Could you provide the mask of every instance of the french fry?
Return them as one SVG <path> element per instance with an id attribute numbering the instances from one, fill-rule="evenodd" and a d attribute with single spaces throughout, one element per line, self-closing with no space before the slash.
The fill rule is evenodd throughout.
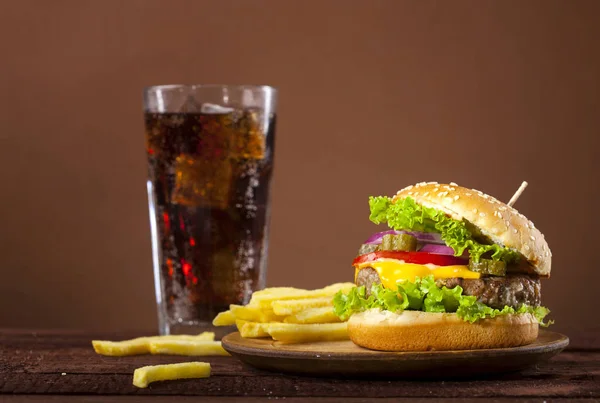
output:
<path id="1" fill-rule="evenodd" d="M 158 336 L 154 336 L 146 337 L 150 341 L 154 341 L 175 340 L 198 341 L 214 341 L 215 336 L 215 332 L 204 332 L 197 335 L 172 335 Z"/>
<path id="2" fill-rule="evenodd" d="M 187 363 L 169 364 L 165 365 L 147 366 L 136 369 L 133 376 L 133 385 L 140 388 L 145 388 L 152 382 L 158 381 L 182 379 L 201 378 L 209 377 L 211 372 L 211 368 L 209 363 L 201 362 L 185 362 Z"/>
<path id="3" fill-rule="evenodd" d="M 235 317 L 232 312 L 230 310 L 218 313 L 216 317 L 214 318 L 212 322 L 213 326 L 230 326 L 235 325 Z"/>
<path id="4" fill-rule="evenodd" d="M 115 341 L 92 340 L 92 345 L 96 353 L 107 356 L 124 356 L 145 354 L 149 353 L 149 347 L 147 337 L 138 338 L 124 341 L 113 342 Z"/>
<path id="5" fill-rule="evenodd" d="M 280 300 L 272 302 L 273 311 L 278 315 L 293 315 L 309 308 L 328 307 L 326 306 L 332 307 L 332 297 L 324 297 L 322 298 L 292 299 L 286 300 Z"/>
<path id="6" fill-rule="evenodd" d="M 261 309 L 260 307 L 256 306 L 249 305 L 245 306 L 235 305 L 230 305 L 230 310 L 236 320 L 240 319 L 245 321 L 265 323 L 268 322 L 282 321 L 283 317 L 275 314 L 272 309 Z"/>
<path id="7" fill-rule="evenodd" d="M 259 291 L 253 293 L 250 304 L 255 305 L 260 305 L 261 307 L 268 306 L 269 303 L 280 300 L 313 298 L 332 297 L 339 291 L 348 292 L 351 288 L 355 287 L 355 283 L 337 283 L 320 289 L 312 290 L 308 290 L 286 287 L 269 288 Z"/>
<path id="8" fill-rule="evenodd" d="M 344 340 L 348 339 L 347 326 L 347 322 L 341 323 L 317 324 L 301 324 L 279 323 L 264 324 L 265 330 L 270 334 L 273 339 L 287 343 L 298 343 L 320 341 L 329 341 Z"/>
<path id="9" fill-rule="evenodd" d="M 331 293 L 334 295 L 339 291 L 346 293 L 351 289 L 356 287 L 356 284 L 352 282 L 346 282 L 342 283 L 335 283 L 327 286 L 321 289 L 322 291 L 327 293 Z"/>
<path id="10" fill-rule="evenodd" d="M 181 355 L 185 356 L 229 356 L 228 352 L 224 350 L 219 341 L 200 341 L 178 340 L 157 340 L 150 342 L 150 354 L 157 354 Z"/>
<path id="11" fill-rule="evenodd" d="M 312 293 L 321 291 L 328 292 L 334 291 L 334 293 L 342 289 L 346 289 L 354 287 L 356 285 L 353 283 L 347 282 L 345 283 L 335 283 L 320 289 L 311 290 L 292 287 L 270 287 L 259 290 L 254 292 L 253 296 L 261 297 L 271 295 L 301 295 L 307 293 Z"/>
<path id="12" fill-rule="evenodd" d="M 266 324 L 241 320 L 236 320 L 236 325 L 239 331 L 241 336 L 245 338 L 256 338 L 269 337 L 270 335 L 263 329 Z"/>
<path id="13" fill-rule="evenodd" d="M 260 290 L 253 292 L 252 296 L 262 298 L 260 297 L 275 295 L 284 295 L 294 293 L 303 293 L 311 291 L 311 290 L 297 288 L 291 287 L 270 287 Z"/>
<path id="14" fill-rule="evenodd" d="M 332 306 L 327 306 L 325 307 L 313 308 L 309 308 L 299 312 L 293 315 L 285 317 L 284 322 L 287 323 L 306 324 L 325 323 L 333 323 L 342 322 L 339 318 L 334 312 Z"/>
<path id="15" fill-rule="evenodd" d="M 150 353 L 150 343 L 157 341 L 213 341 L 215 336 L 214 332 L 204 332 L 198 335 L 178 335 L 156 336 L 143 337 L 121 341 L 115 341 L 93 340 L 92 345 L 96 353 L 108 356 L 124 356 L 146 354 Z"/>
<path id="16" fill-rule="evenodd" d="M 230 310 L 220 313 L 213 322 L 214 325 L 229 325 L 235 323 L 242 337 L 249 338 L 272 337 L 286 342 L 318 340 L 332 340 L 347 339 L 346 325 L 341 323 L 339 318 L 333 313 L 333 297 L 338 291 L 347 292 L 356 285 L 352 283 L 337 283 L 317 290 L 308 290 L 289 287 L 273 287 L 254 292 L 249 304 L 244 306 L 238 305 L 230 305 Z M 319 327 L 315 325 L 324 325 Z"/>

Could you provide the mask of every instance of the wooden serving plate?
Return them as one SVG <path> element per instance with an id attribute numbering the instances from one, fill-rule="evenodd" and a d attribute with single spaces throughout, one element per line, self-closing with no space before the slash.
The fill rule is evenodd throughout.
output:
<path id="1" fill-rule="evenodd" d="M 226 335 L 222 340 L 222 345 L 231 355 L 256 368 L 287 373 L 318 376 L 357 377 L 422 378 L 438 378 L 447 379 L 461 377 L 469 377 L 517 371 L 549 359 L 563 350 L 569 343 L 568 337 L 559 333 L 548 331 L 541 329 L 537 341 L 529 345 L 511 348 L 447 351 L 405 352 L 384 352 L 368 350 L 355 345 L 351 341 L 319 342 L 296 344 L 284 344 L 268 338 L 253 339 L 241 337 L 238 332 Z"/>

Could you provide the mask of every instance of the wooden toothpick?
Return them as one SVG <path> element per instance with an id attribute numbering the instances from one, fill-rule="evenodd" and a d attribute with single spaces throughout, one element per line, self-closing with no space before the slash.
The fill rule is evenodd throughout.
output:
<path id="1" fill-rule="evenodd" d="M 518 189 L 511 198 L 507 205 L 512 207 L 513 205 L 518 199 L 524 191 L 528 185 L 529 184 L 525 181 L 524 180 Z"/>

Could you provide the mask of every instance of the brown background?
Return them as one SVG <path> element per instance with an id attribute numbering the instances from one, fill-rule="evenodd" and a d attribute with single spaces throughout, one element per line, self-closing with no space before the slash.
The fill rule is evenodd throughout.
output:
<path id="1" fill-rule="evenodd" d="M 358 245 L 377 228 L 368 221 L 367 196 L 392 193 L 408 184 L 423 180 L 454 181 L 508 199 L 523 179 L 531 184 L 516 206 L 545 233 L 554 253 L 553 278 L 543 284 L 544 303 L 553 309 L 560 331 L 597 323 L 599 192 L 596 180 L 600 105 L 600 1 L 457 2 L 433 1 L 148 1 L 38 1 L 1 1 L 0 10 L 1 231 L 0 326 L 108 329 L 152 329 L 156 324 L 144 180 L 146 176 L 140 90 L 146 85 L 173 83 L 263 83 L 278 86 L 280 95 L 268 284 L 313 287 L 353 278 L 350 263 Z"/>

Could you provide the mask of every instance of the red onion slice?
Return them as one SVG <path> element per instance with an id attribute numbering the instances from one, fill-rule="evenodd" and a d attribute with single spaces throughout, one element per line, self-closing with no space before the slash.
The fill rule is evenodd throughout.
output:
<path id="1" fill-rule="evenodd" d="M 420 252 L 424 252 L 443 255 L 454 255 L 454 251 L 452 248 L 445 245 L 431 244 L 426 244 L 420 249 L 419 250 Z"/>
<path id="2" fill-rule="evenodd" d="M 445 245 L 429 244 L 424 244 L 417 250 L 420 252 L 425 252 L 429 253 L 442 255 L 455 256 L 455 252 L 452 248 Z M 466 249 L 463 254 L 457 258 L 463 259 L 468 261 L 469 257 L 469 253 Z M 465 264 L 467 263 L 462 263 Z"/>

